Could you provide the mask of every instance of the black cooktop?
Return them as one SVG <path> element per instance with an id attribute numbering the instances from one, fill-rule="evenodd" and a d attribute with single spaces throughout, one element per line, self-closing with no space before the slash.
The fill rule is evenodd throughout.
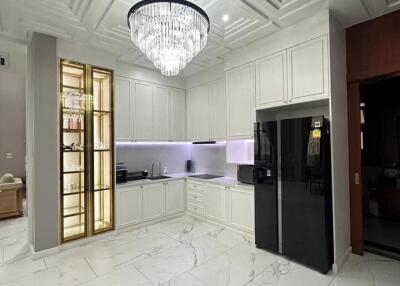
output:
<path id="1" fill-rule="evenodd" d="M 211 179 L 223 177 L 224 176 L 209 174 L 201 174 L 197 175 L 193 175 L 188 177 L 203 179 Z"/>

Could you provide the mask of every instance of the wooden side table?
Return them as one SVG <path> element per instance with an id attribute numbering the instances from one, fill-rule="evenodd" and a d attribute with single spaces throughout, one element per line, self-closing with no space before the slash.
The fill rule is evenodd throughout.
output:
<path id="1" fill-rule="evenodd" d="M 21 178 L 15 178 L 13 183 L 8 183 L 0 184 L 0 218 L 5 218 L 19 216 L 23 216 L 23 196 L 22 192 L 23 184 Z"/>

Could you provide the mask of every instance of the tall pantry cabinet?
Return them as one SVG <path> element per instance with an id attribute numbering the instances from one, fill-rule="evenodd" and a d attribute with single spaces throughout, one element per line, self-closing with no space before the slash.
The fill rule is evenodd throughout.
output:
<path id="1" fill-rule="evenodd" d="M 60 166 L 61 193 L 60 197 L 61 241 L 64 242 L 93 235 L 114 229 L 114 172 L 113 105 L 113 71 L 93 66 L 61 59 L 59 63 L 60 99 Z"/>

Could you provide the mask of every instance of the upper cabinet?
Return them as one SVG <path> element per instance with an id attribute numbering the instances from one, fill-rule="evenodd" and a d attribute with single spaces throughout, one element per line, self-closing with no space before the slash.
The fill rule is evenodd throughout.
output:
<path id="1" fill-rule="evenodd" d="M 115 105 L 115 110 L 118 110 L 115 113 L 115 137 L 117 141 L 132 141 L 133 139 L 133 92 L 132 90 L 134 87 L 131 79 L 122 77 L 115 77 L 115 99 L 114 97 Z"/>
<path id="2" fill-rule="evenodd" d="M 328 87 L 329 81 L 329 77 L 327 37 L 323 36 L 281 51 L 256 61 L 256 109 L 262 109 L 281 106 L 288 104 L 301 103 L 327 98 L 329 95 Z"/>
<path id="3" fill-rule="evenodd" d="M 184 141 L 186 138 L 186 98 L 185 91 L 180 89 L 172 88 L 170 89 L 169 106 L 169 121 L 170 125 L 169 132 L 169 136 L 170 140 L 175 141 Z"/>
<path id="4" fill-rule="evenodd" d="M 226 140 L 226 106 L 225 83 L 224 79 L 211 82 L 194 87 L 188 90 L 187 101 L 187 134 L 189 140 L 197 141 L 220 140 Z"/>
<path id="5" fill-rule="evenodd" d="M 153 89 L 153 135 L 152 139 L 156 141 L 168 141 L 169 139 L 169 97 L 169 89 L 166 87 L 154 86 Z"/>
<path id="6" fill-rule="evenodd" d="M 226 140 L 226 135 L 227 113 L 226 102 L 225 83 L 225 79 L 220 79 L 210 84 L 209 91 L 210 120 L 211 124 L 210 125 L 211 139 L 216 140 Z"/>
<path id="7" fill-rule="evenodd" d="M 287 68 L 286 61 L 287 63 L 286 51 L 282 51 L 266 57 L 257 61 L 256 62 L 256 101 L 257 109 L 261 109 L 283 105 L 287 102 Z"/>
<path id="8" fill-rule="evenodd" d="M 208 94 L 209 90 L 208 85 L 200 85 L 189 90 L 187 95 L 188 99 L 188 113 L 187 117 L 188 121 L 188 135 L 190 140 L 197 141 L 202 141 L 210 139 L 209 102 L 209 98 Z"/>
<path id="9" fill-rule="evenodd" d="M 253 124 L 255 121 L 255 88 L 254 67 L 252 63 L 251 63 L 230 70 L 226 72 L 226 89 L 227 101 L 228 139 L 244 139 L 253 138 Z"/>
<path id="10" fill-rule="evenodd" d="M 180 89 L 163 86 L 147 82 L 138 81 L 123 77 L 116 77 L 115 82 L 115 108 L 116 112 L 115 127 L 115 135 L 116 141 L 124 142 L 125 141 L 184 141 L 186 138 L 185 130 L 186 126 L 186 95 L 184 90 Z"/>
<path id="11" fill-rule="evenodd" d="M 153 138 L 153 86 L 149 83 L 135 82 L 135 88 L 134 92 L 135 96 L 134 103 L 134 139 L 138 141 L 151 141 Z"/>
<path id="12" fill-rule="evenodd" d="M 323 36 L 288 49 L 288 78 L 289 102 L 295 103 L 328 98 L 329 94 L 328 90 L 329 78 L 327 36 Z"/>

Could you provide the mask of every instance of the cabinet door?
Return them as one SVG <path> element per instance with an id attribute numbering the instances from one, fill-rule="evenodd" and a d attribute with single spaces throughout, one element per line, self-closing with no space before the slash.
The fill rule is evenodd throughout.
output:
<path id="1" fill-rule="evenodd" d="M 143 190 L 143 214 L 144 220 L 149 220 L 159 218 L 163 216 L 165 212 L 164 205 L 165 200 L 164 193 L 165 195 L 164 188 L 164 184 L 154 184 L 144 185 Z"/>
<path id="2" fill-rule="evenodd" d="M 304 102 L 328 97 L 328 61 L 327 40 L 326 36 L 324 36 L 296 46 L 288 50 L 288 68 L 289 74 L 288 78 L 289 94 L 289 102 Z"/>
<path id="3" fill-rule="evenodd" d="M 227 191 L 224 186 L 214 185 L 216 186 L 211 185 L 207 185 L 205 195 L 205 209 L 206 217 L 215 220 L 222 222 L 227 222 Z"/>
<path id="4" fill-rule="evenodd" d="M 222 79 L 217 81 L 210 84 L 209 103 L 210 101 L 210 119 L 211 139 L 216 140 L 226 140 L 226 126 L 227 114 L 226 109 L 227 107 L 225 89 L 225 81 L 226 80 Z"/>
<path id="5" fill-rule="evenodd" d="M 115 137 L 116 141 L 133 141 L 133 128 L 132 124 L 133 120 L 133 99 L 131 96 L 131 90 L 132 86 L 131 84 L 131 80 L 126 78 L 120 77 L 116 77 L 115 80 Z"/>
<path id="6" fill-rule="evenodd" d="M 252 63 L 242 66 L 226 72 L 226 88 L 228 120 L 228 139 L 242 139 L 253 138 L 253 124 L 255 121 L 255 99 L 254 84 L 255 86 L 253 67 Z"/>
<path id="7" fill-rule="evenodd" d="M 169 120 L 168 116 L 169 96 L 169 92 L 168 88 L 164 87 L 155 86 L 153 89 L 153 139 L 160 141 L 168 141 L 169 137 Z"/>
<path id="8" fill-rule="evenodd" d="M 117 223 L 117 228 L 120 228 L 142 222 L 142 187 L 136 187 L 134 188 L 129 188 L 117 190 L 117 194 L 116 209 L 117 213 L 116 217 Z"/>
<path id="9" fill-rule="evenodd" d="M 134 113 L 134 125 L 135 127 L 134 132 L 134 136 L 135 140 L 142 141 L 148 141 L 152 140 L 153 134 L 153 89 L 152 85 L 146 83 L 136 82 L 135 85 L 135 99 L 134 106 L 135 104 Z"/>
<path id="10" fill-rule="evenodd" d="M 180 89 L 170 89 L 169 111 L 170 125 L 170 139 L 174 141 L 184 141 L 186 138 L 185 132 L 186 128 L 186 98 L 185 91 Z"/>
<path id="11" fill-rule="evenodd" d="M 204 140 L 210 140 L 209 117 L 208 85 L 202 85 L 193 88 L 189 91 L 188 95 L 190 99 L 187 104 L 190 104 L 190 108 L 187 111 L 191 113 L 187 116 L 190 118 L 190 122 L 189 129 L 190 127 L 191 140 L 197 140 L 195 141 Z"/>
<path id="12" fill-rule="evenodd" d="M 256 62 L 256 108 L 259 109 L 284 105 L 287 100 L 287 80 L 286 57 L 286 50 L 278 53 L 268 56 Z"/>
<path id="13" fill-rule="evenodd" d="M 239 229 L 250 232 L 254 232 L 254 191 L 244 190 L 237 188 L 230 188 L 230 224 Z"/>
<path id="14" fill-rule="evenodd" d="M 185 182 L 182 180 L 179 181 L 174 181 L 166 182 L 165 187 L 166 216 L 167 215 L 169 215 L 177 213 L 182 212 L 185 210 Z"/>

